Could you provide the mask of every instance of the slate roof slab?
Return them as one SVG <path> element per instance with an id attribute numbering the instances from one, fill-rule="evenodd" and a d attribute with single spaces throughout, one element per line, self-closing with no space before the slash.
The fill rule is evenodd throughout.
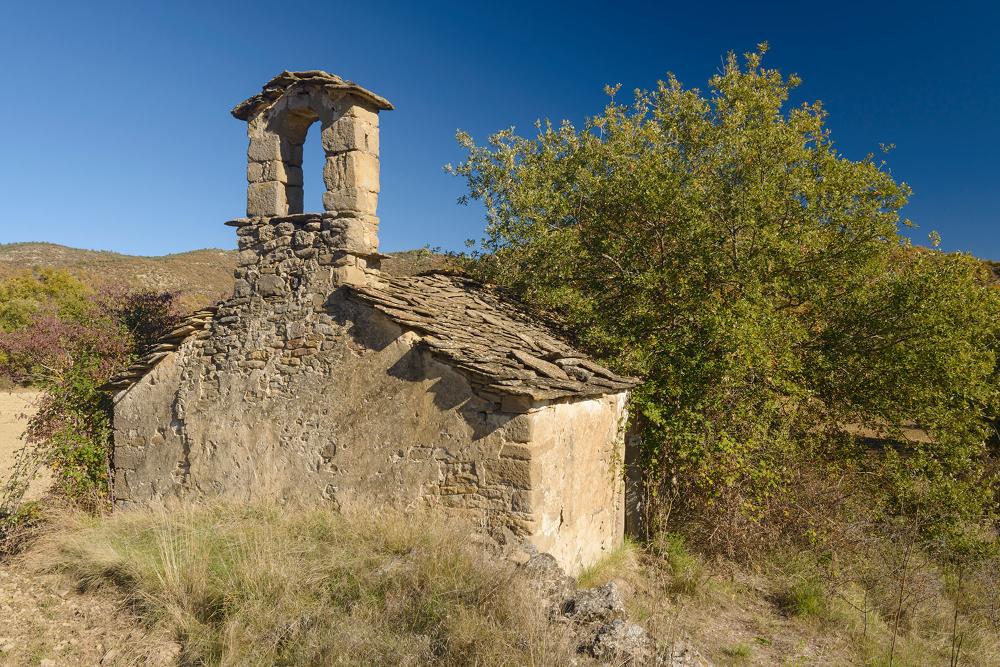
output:
<path id="1" fill-rule="evenodd" d="M 624 391 L 637 384 L 637 379 L 621 376 L 598 364 L 570 345 L 554 328 L 516 302 L 470 278 L 441 273 L 404 277 L 383 277 L 367 286 L 349 286 L 353 298 L 371 306 L 405 329 L 416 332 L 433 355 L 463 373 L 477 389 L 495 393 L 522 396 L 541 401 L 594 396 Z"/>

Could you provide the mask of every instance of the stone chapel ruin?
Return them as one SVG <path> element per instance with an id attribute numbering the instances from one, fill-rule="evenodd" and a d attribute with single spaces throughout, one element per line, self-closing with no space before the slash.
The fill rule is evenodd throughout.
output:
<path id="1" fill-rule="evenodd" d="M 394 108 L 386 99 L 325 71 L 283 72 L 231 111 L 249 130 L 247 216 L 225 223 L 236 228 L 240 253 L 233 295 L 214 308 L 199 311 L 170 333 L 139 362 L 108 383 L 114 391 L 114 490 L 117 507 L 181 498 L 279 499 L 337 504 L 346 499 L 374 498 L 404 507 L 425 504 L 469 517 L 494 536 L 527 540 L 555 557 L 571 573 L 592 563 L 622 540 L 624 520 L 622 468 L 626 393 L 634 381 L 615 375 L 571 347 L 546 323 L 492 289 L 463 277 L 441 273 L 397 278 L 379 271 L 377 200 L 379 192 L 379 113 Z M 302 151 L 307 131 L 318 121 L 325 154 L 323 212 L 303 213 Z"/>

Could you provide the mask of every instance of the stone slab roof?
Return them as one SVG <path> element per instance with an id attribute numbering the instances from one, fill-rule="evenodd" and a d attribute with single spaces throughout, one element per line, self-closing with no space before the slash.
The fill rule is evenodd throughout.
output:
<path id="1" fill-rule="evenodd" d="M 404 328 L 418 333 L 432 354 L 464 374 L 478 390 L 503 395 L 522 396 L 532 400 L 558 400 L 622 392 L 638 383 L 636 379 L 618 375 L 596 363 L 567 343 L 553 328 L 512 300 L 469 278 L 439 273 L 406 277 L 383 277 L 376 283 L 365 286 L 350 286 L 352 297 L 373 307 Z"/>
<path id="2" fill-rule="evenodd" d="M 216 312 L 217 307 L 208 307 L 194 313 L 183 320 L 172 330 L 159 339 L 143 356 L 128 368 L 112 376 L 100 389 L 106 391 L 121 391 L 130 387 L 137 382 L 163 359 L 179 348 L 182 343 L 192 336 L 206 337 L 209 333 L 209 326 Z"/>
<path id="3" fill-rule="evenodd" d="M 235 118 L 246 121 L 259 109 L 269 105 L 294 86 L 315 86 L 349 92 L 367 101 L 380 110 L 393 110 L 393 106 L 388 100 L 350 81 L 345 80 L 338 76 L 321 70 L 311 70 L 296 72 L 284 71 L 266 83 L 261 92 L 236 105 L 231 112 Z"/>

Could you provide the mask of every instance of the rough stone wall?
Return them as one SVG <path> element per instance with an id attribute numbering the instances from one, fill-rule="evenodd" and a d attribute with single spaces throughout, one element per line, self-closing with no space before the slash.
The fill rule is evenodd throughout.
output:
<path id="1" fill-rule="evenodd" d="M 577 473 L 555 474 L 558 467 L 574 468 L 617 440 L 609 430 L 621 411 L 616 402 L 599 399 L 512 413 L 476 395 L 465 378 L 421 348 L 417 335 L 405 332 L 377 311 L 347 298 L 338 288 L 340 270 L 365 271 L 364 259 L 328 245 L 344 243 L 335 218 L 306 215 L 239 221 L 241 256 L 234 296 L 220 306 L 206 335 L 190 339 L 118 399 L 115 410 L 115 491 L 119 507 L 142 501 L 219 496 L 337 502 L 352 494 L 369 495 L 400 504 L 427 503 L 463 513 L 496 533 L 527 536 L 546 526 L 545 548 L 560 541 L 597 539 L 596 550 L 622 534 L 608 521 L 595 528 L 571 511 L 565 527 L 552 529 L 552 515 L 576 501 L 582 517 L 594 510 L 584 503 L 607 500 L 587 490 Z M 596 487 L 606 483 L 611 469 L 604 462 L 579 469 Z"/>
<path id="2" fill-rule="evenodd" d="M 544 550 L 552 551 L 573 572 L 621 539 L 621 524 L 613 515 L 621 505 L 613 470 L 623 395 L 507 412 L 501 402 L 480 398 L 461 374 L 432 357 L 413 332 L 405 332 L 378 311 L 350 299 L 339 288 L 342 270 L 372 271 L 363 258 L 331 246 L 345 242 L 335 219 L 314 214 L 239 221 L 241 256 L 234 297 L 221 304 L 205 336 L 191 338 L 118 399 L 115 410 L 115 491 L 119 507 L 147 501 L 221 496 L 242 500 L 257 498 L 337 503 L 352 495 L 372 496 L 401 505 L 428 504 L 464 514 L 497 535 L 529 536 Z"/>
<path id="3" fill-rule="evenodd" d="M 436 357 L 417 333 L 402 328 L 383 312 L 348 296 L 346 285 L 363 286 L 378 280 L 378 108 L 392 108 L 387 102 L 328 73 L 308 72 L 279 74 L 262 93 L 237 107 L 233 114 L 248 121 L 248 217 L 226 223 L 237 228 L 240 251 L 233 296 L 218 307 L 207 329 L 189 338 L 115 399 L 114 491 L 119 508 L 142 502 L 216 497 L 338 503 L 354 496 L 402 505 L 427 504 L 465 515 L 499 538 L 528 538 L 575 573 L 621 541 L 620 427 L 624 411 L 624 393 L 546 406 L 530 397 L 479 393 L 457 369 Z M 326 155 L 324 213 L 302 212 L 302 146 L 309 126 L 319 121 Z M 554 365 L 523 355 L 544 369 Z"/>

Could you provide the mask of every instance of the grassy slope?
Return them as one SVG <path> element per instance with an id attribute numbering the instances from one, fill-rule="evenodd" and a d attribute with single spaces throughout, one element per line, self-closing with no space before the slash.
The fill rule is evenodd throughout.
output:
<path id="1" fill-rule="evenodd" d="M 119 513 L 105 519 L 76 515 L 63 516 L 28 553 L 42 573 L 60 572 L 71 587 L 122 603 L 133 612 L 130 624 L 177 640 L 180 664 L 231 665 L 468 665 L 553 666 L 588 663 L 574 660 L 568 628 L 549 623 L 540 604 L 512 563 L 484 554 L 468 543 L 469 527 L 427 513 L 402 514 L 369 506 L 336 512 L 326 508 L 293 508 L 251 504 L 238 506 L 213 505 Z M 109 627 L 130 625 L 128 613 L 109 621 Z"/>
<path id="2" fill-rule="evenodd" d="M 406 514 L 368 506 L 338 513 L 325 508 L 250 506 L 205 505 L 124 513 L 102 518 L 73 514 L 59 516 L 16 563 L 0 561 L 0 592 L 14 580 L 25 597 L 11 597 L 7 611 L 23 621 L 0 647 L 0 663 L 19 665 L 55 657 L 71 664 L 94 646 L 67 643 L 67 636 L 116 648 L 115 659 L 100 664 L 151 664 L 149 652 L 172 655 L 169 664 L 245 665 L 551 665 L 592 663 L 572 654 L 573 640 L 564 624 L 550 623 L 519 569 L 469 543 L 467 526 L 428 513 Z M 822 568 L 791 554 L 774 554 L 760 570 L 704 560 L 671 538 L 642 547 L 629 543 L 580 577 L 584 588 L 616 580 L 632 619 L 643 624 L 663 647 L 692 644 L 718 667 L 753 665 L 857 665 L 911 667 L 949 664 L 953 605 L 941 591 L 908 584 L 914 603 L 892 647 L 891 610 L 849 586 L 821 577 Z M 1000 640 L 989 627 L 975 627 L 964 613 L 957 621 L 964 647 L 958 664 L 981 667 L 1000 664 Z M 79 610 L 119 609 L 78 629 Z M 54 591 L 64 591 L 54 605 L 43 602 Z"/>

